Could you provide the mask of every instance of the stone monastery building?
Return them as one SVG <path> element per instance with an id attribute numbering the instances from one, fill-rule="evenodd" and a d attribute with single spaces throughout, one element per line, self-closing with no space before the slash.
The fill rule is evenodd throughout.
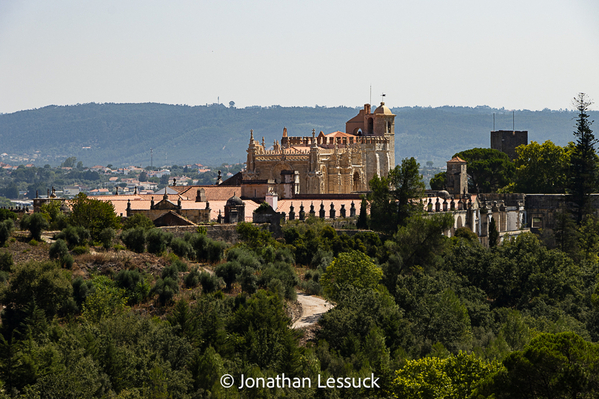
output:
<path id="1" fill-rule="evenodd" d="M 394 140 L 395 142 L 394 123 L 395 116 L 383 102 L 371 113 L 371 105 L 367 103 L 357 115 L 346 123 L 346 132 L 339 131 L 327 134 L 312 132 L 312 136 L 289 136 L 285 127 L 281 141 L 275 140 L 273 149 L 267 149 L 263 137 L 261 143 L 255 140 L 251 131 L 246 168 L 242 175 L 242 196 L 246 198 L 264 198 L 268 192 L 277 194 L 279 198 L 284 199 L 304 194 L 349 194 L 368 190 L 368 183 L 374 175 L 385 176 L 395 165 Z"/>

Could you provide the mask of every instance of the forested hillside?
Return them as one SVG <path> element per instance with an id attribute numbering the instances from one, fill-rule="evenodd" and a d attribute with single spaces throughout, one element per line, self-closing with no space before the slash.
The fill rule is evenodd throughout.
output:
<path id="1" fill-rule="evenodd" d="M 24 155 L 30 159 L 38 152 L 34 163 L 57 165 L 68 157 L 75 156 L 87 165 L 112 163 L 116 166 L 131 164 L 145 166 L 150 164 L 150 148 L 154 149 L 154 165 L 198 163 L 215 164 L 244 161 L 251 128 L 257 137 L 265 137 L 267 144 L 281 137 L 283 127 L 287 127 L 290 135 L 309 135 L 313 129 L 327 133 L 345 129 L 345 122 L 356 114 L 360 108 L 340 107 L 266 107 L 228 108 L 223 105 L 195 106 L 156 104 L 96 104 L 92 103 L 72 106 L 50 106 L 38 109 L 0 115 L 0 153 Z M 391 109 L 396 115 L 396 159 L 414 155 L 421 163 L 432 161 L 439 167 L 455 153 L 468 148 L 489 146 L 489 133 L 493 126 L 493 113 L 496 113 L 496 129 L 512 129 L 512 112 L 484 107 L 441 107 L 437 108 L 406 107 Z M 572 139 L 574 113 L 544 110 L 544 111 L 515 111 L 515 129 L 529 131 L 529 139 L 537 141 L 551 140 L 562 146 Z M 16 163 L 5 157 L 4 162 Z"/>
<path id="2" fill-rule="evenodd" d="M 597 398 L 599 391 L 598 221 L 593 216 L 577 229 L 566 252 L 550 247 L 529 232 L 487 249 L 468 228 L 459 228 L 451 239 L 440 234 L 453 224 L 452 215 L 412 216 L 390 236 L 363 230 L 351 237 L 314 218 L 283 224 L 283 238 L 276 240 L 267 231 L 246 222 L 236 226 L 242 241 L 232 246 L 207 237 L 205 226 L 177 238 L 139 213 L 125 222 L 117 236 L 118 220 L 107 203 L 79 197 L 70 216 L 62 215 L 58 203 L 44 205 L 41 212 L 18 219 L 11 211 L 0 212 L 0 302 L 2 306 L 0 330 L 0 398 L 323 398 L 420 398 L 501 399 Z M 301 330 L 291 329 L 297 291 L 324 296 L 335 303 L 315 324 Z M 295 385 L 272 382 L 281 377 L 309 383 Z M 47 228 L 63 231 L 53 233 L 40 234 Z M 30 231 L 13 231 L 15 224 Z"/>

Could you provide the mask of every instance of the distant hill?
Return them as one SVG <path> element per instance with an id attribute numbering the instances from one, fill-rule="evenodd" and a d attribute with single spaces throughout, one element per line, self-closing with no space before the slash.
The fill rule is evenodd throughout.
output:
<path id="1" fill-rule="evenodd" d="M 258 139 L 264 136 L 267 143 L 280 138 L 284 126 L 292 136 L 311 135 L 312 129 L 328 133 L 338 130 L 344 131 L 346 121 L 357 114 L 360 108 L 340 107 L 262 107 L 230 108 L 218 104 L 194 107 L 151 103 L 137 104 L 98 104 L 92 103 L 70 106 L 49 106 L 38 109 L 0 115 L 0 153 L 33 155 L 37 150 L 39 155 L 35 163 L 57 165 L 67 157 L 74 156 L 86 165 L 150 165 L 150 147 L 154 155 L 154 165 L 199 163 L 212 165 L 244 161 L 251 128 Z M 414 155 L 422 163 L 432 161 L 440 167 L 456 152 L 475 147 L 489 147 L 492 115 L 496 113 L 496 129 L 512 129 L 512 111 L 486 107 L 445 107 L 436 108 L 408 107 L 391 109 L 396 115 L 396 160 Z M 576 114 L 572 112 L 547 110 L 535 111 L 515 111 L 515 130 L 529 130 L 529 140 L 542 141 L 550 139 L 561 146 L 572 140 Z M 593 112 L 593 118 L 599 117 L 599 112 Z"/>

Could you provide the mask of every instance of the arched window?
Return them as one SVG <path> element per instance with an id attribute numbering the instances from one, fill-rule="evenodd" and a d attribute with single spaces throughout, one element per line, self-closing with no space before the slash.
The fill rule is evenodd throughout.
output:
<path id="1" fill-rule="evenodd" d="M 353 177 L 353 192 L 360 191 L 360 177 L 359 172 L 355 171 Z"/>

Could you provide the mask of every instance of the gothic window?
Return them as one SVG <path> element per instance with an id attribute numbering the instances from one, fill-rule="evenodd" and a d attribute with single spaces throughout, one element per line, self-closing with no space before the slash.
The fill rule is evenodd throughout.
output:
<path id="1" fill-rule="evenodd" d="M 353 191 L 359 191 L 360 189 L 360 177 L 359 172 L 355 171 L 353 177 Z"/>

